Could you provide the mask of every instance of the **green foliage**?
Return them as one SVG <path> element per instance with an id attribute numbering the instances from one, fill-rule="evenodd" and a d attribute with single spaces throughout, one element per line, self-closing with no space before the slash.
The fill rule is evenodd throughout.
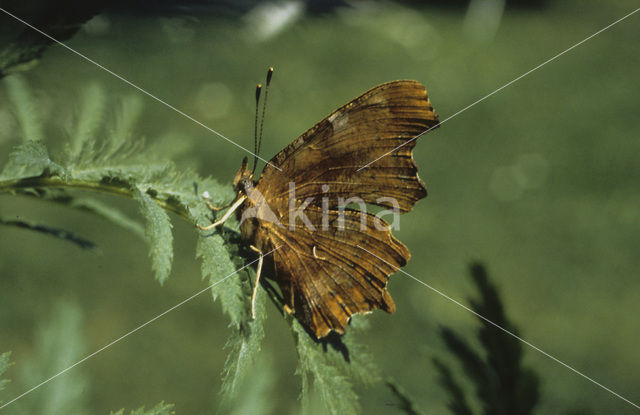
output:
<path id="1" fill-rule="evenodd" d="M 4 81 L 10 102 L 11 102 L 14 115 L 21 129 L 22 137 L 23 141 L 33 140 L 34 141 L 44 139 L 41 120 L 39 115 L 40 113 L 36 108 L 35 101 L 23 77 L 18 75 L 5 78 Z"/>
<path id="2" fill-rule="evenodd" d="M 539 400 L 539 376 L 532 370 L 522 365 L 523 353 L 520 341 L 499 329 L 485 320 L 479 318 L 481 326 L 478 332 L 478 338 L 484 350 L 484 356 L 474 350 L 472 346 L 452 330 L 446 327 L 441 328 L 441 334 L 445 343 L 461 364 L 464 372 L 470 379 L 475 387 L 476 394 L 483 407 L 483 415 L 528 415 L 533 414 L 534 409 Z M 517 335 L 518 329 L 508 320 L 495 286 L 489 281 L 485 268 L 479 264 L 473 264 L 471 268 L 471 276 L 480 294 L 480 299 L 470 301 L 472 310 L 490 321 Z M 440 375 L 440 382 L 450 396 L 449 407 L 455 415 L 470 415 L 474 413 L 468 405 L 464 390 L 455 378 L 448 366 L 438 359 L 434 359 L 434 364 Z"/>
<path id="3" fill-rule="evenodd" d="M 230 318 L 231 334 L 225 345 L 229 352 L 223 370 L 223 384 L 221 390 L 223 398 L 223 405 L 228 405 L 228 401 L 235 400 L 242 384 L 247 376 L 253 373 L 252 369 L 259 353 L 264 335 L 264 320 L 266 316 L 265 301 L 265 293 L 259 290 L 256 299 L 256 319 L 250 319 L 250 312 L 251 284 L 249 282 L 250 273 L 242 271 L 236 276 L 227 280 L 223 283 L 217 284 L 221 280 L 235 272 L 241 265 L 238 261 L 239 256 L 238 247 L 227 243 L 220 234 L 199 237 L 196 252 L 196 257 L 202 260 L 201 272 L 204 278 L 208 278 L 214 299 L 219 299 L 223 310 Z"/>
<path id="4" fill-rule="evenodd" d="M 134 199 L 140 203 L 140 210 L 142 215 L 146 220 L 146 229 L 145 234 L 150 247 L 150 256 L 152 260 L 152 267 L 156 274 L 156 278 L 161 284 L 168 278 L 171 268 L 173 257 L 173 248 L 172 243 L 173 239 L 171 222 L 167 213 L 160 207 L 155 202 L 146 192 L 136 189 L 134 192 Z"/>
<path id="5" fill-rule="evenodd" d="M 34 386 L 67 368 L 82 358 L 86 352 L 86 344 L 83 334 L 83 320 L 81 312 L 76 305 L 62 302 L 56 305 L 53 311 L 51 320 L 42 325 L 36 332 L 35 353 L 30 360 L 21 365 L 21 382 L 27 389 Z M 12 404 L 18 412 L 26 414 L 45 413 L 53 415 L 74 413 L 75 414 L 86 414 L 86 401 L 88 382 L 81 370 L 74 368 L 38 389 L 37 395 L 24 397 Z"/>
<path id="6" fill-rule="evenodd" d="M 576 408 L 567 412 L 567 415 L 593 415 L 594 413 L 593 411 L 587 408 Z"/>
<path id="7" fill-rule="evenodd" d="M 265 301 L 266 297 L 263 290 L 258 290 L 256 298 L 255 307 L 256 318 L 245 322 L 236 327 L 232 326 L 232 333 L 225 345 L 229 352 L 223 371 L 223 385 L 221 391 L 224 399 L 232 399 L 237 397 L 240 386 L 248 376 L 254 375 L 255 364 L 261 348 L 262 339 L 264 338 L 264 321 L 266 317 Z"/>
<path id="8" fill-rule="evenodd" d="M 144 226 L 134 219 L 130 218 L 119 210 L 112 207 L 96 199 L 84 197 L 66 196 L 64 203 L 66 203 L 71 207 L 80 210 L 88 212 L 105 219 L 129 231 L 143 239 L 145 239 L 145 230 Z"/>
<path id="9" fill-rule="evenodd" d="M 161 402 L 154 407 L 146 411 L 143 406 L 135 410 L 131 410 L 128 415 L 171 415 L 175 413 L 173 410 L 173 404 L 166 404 L 163 402 Z M 111 412 L 111 415 L 125 415 L 125 409 L 121 409 L 116 412 Z"/>
<path id="10" fill-rule="evenodd" d="M 382 381 L 382 377 L 380 370 L 367 346 L 357 341 L 357 336 L 367 330 L 369 326 L 369 322 L 364 315 L 354 315 L 351 319 L 348 332 L 342 336 L 341 341 L 343 343 L 348 354 L 348 361 L 345 360 L 344 355 L 337 353 L 328 353 L 327 357 L 330 359 L 331 364 L 340 367 L 356 382 L 366 386 L 372 386 Z"/>
<path id="11" fill-rule="evenodd" d="M 449 398 L 448 407 L 454 415 L 474 415 L 467 401 L 465 393 L 461 386 L 457 382 L 448 366 L 439 360 L 434 358 L 433 363 L 440 376 L 440 382 L 442 386 L 449 394 Z"/>
<path id="12" fill-rule="evenodd" d="M 54 175 L 63 178 L 68 178 L 68 173 L 65 168 L 51 160 L 47 149 L 43 142 L 39 141 L 26 141 L 26 142 L 14 148 L 10 155 L 7 163 L 0 174 L 0 179 L 14 179 L 38 176 L 45 174 L 50 175 Z"/>
<path id="13" fill-rule="evenodd" d="M 0 217 L 0 225 L 11 226 L 35 231 L 52 236 L 56 238 L 70 242 L 84 249 L 94 249 L 96 248 L 95 244 L 74 234 L 67 231 L 23 220 L 17 220 Z"/>
<path id="14" fill-rule="evenodd" d="M 243 415 L 266 414 L 272 413 L 273 409 L 277 400 L 273 398 L 277 392 L 273 387 L 277 384 L 276 374 L 272 364 L 264 361 L 264 359 L 259 359 L 252 368 L 250 375 L 243 380 L 234 396 L 224 400 L 220 409 L 219 413 L 225 414 L 230 413 L 236 415 Z"/>
<path id="15" fill-rule="evenodd" d="M 216 285 L 211 288 L 214 300 L 219 298 L 224 312 L 229 316 L 231 323 L 234 327 L 239 327 L 247 318 L 246 296 L 243 290 L 242 282 L 240 278 L 232 278 L 222 284 L 215 284 L 234 272 L 237 268 L 230 251 L 230 247 L 225 244 L 225 241 L 219 233 L 207 236 L 201 235 L 198 239 L 196 250 L 196 258 L 202 259 L 201 271 L 202 277 L 208 280 L 211 285 Z"/>
<path id="16" fill-rule="evenodd" d="M 67 151 L 69 155 L 75 159 L 79 159 L 83 153 L 93 153 L 93 148 L 84 148 L 85 145 L 89 146 L 94 144 L 105 113 L 106 99 L 106 95 L 103 89 L 100 85 L 93 83 L 86 86 L 83 90 L 83 94 L 80 102 L 78 118 L 71 136 L 71 146 Z"/>
<path id="17" fill-rule="evenodd" d="M 222 186 L 212 179 L 199 177 L 194 171 L 177 169 L 173 163 L 158 158 L 143 147 L 143 140 L 131 140 L 131 132 L 142 109 L 139 99 L 130 97 L 123 100 L 113 122 L 114 127 L 108 127 L 106 112 L 108 98 L 102 88 L 92 83 L 84 92 L 77 118 L 69 129 L 71 138 L 62 155 L 53 157 L 44 142 L 28 140 L 15 148 L 0 176 L 0 192 L 39 198 L 95 214 L 144 237 L 149 246 L 152 268 L 158 281 L 162 284 L 169 277 L 173 259 L 173 239 L 170 211 L 192 223 L 211 223 L 211 213 L 200 192 L 206 191 L 210 202 L 216 205 L 228 204 L 235 195 L 231 186 Z M 239 393 L 251 383 L 264 336 L 264 328 L 266 293 L 258 289 L 255 320 L 250 317 L 250 303 L 253 271 L 235 272 L 245 264 L 237 233 L 232 230 L 238 224 L 232 219 L 222 228 L 211 234 L 198 236 L 196 257 L 202 259 L 201 274 L 212 286 L 212 297 L 220 301 L 223 311 L 229 317 L 231 333 L 225 347 L 229 353 L 223 369 L 222 408 L 238 402 Z M 302 377 L 302 395 L 304 412 L 310 413 L 311 383 L 316 397 L 320 396 L 330 414 L 354 414 L 361 411 L 353 381 L 371 385 L 381 379 L 377 368 L 365 349 L 353 340 L 353 333 L 361 324 L 356 317 L 349 335 L 343 337 L 343 351 L 325 350 L 306 333 L 297 322 L 292 322 L 292 332 L 298 349 L 299 363 L 297 373 Z M 115 208 L 97 199 L 73 194 L 76 189 L 102 192 L 131 198 L 137 202 L 145 222 L 144 227 Z M 29 95 L 26 83 L 20 81 L 12 87 L 17 91 L 15 100 L 24 100 L 21 106 L 25 122 L 29 122 L 27 114 L 35 109 L 27 105 Z M 35 134 L 27 128 L 24 134 L 30 137 Z M 160 406 L 151 411 L 171 410 Z M 140 409 L 132 413 L 165 413 L 161 412 L 144 412 Z M 231 274 L 235 277 L 220 282 Z M 349 355 L 348 363 L 343 352 Z"/>
<path id="18" fill-rule="evenodd" d="M 292 326 L 296 342 L 298 358 L 298 367 L 296 372 L 301 378 L 302 386 L 301 390 L 302 414 L 316 413 L 317 409 L 313 403 L 313 395 L 318 394 L 328 414 L 335 415 L 339 414 L 348 415 L 360 413 L 360 406 L 358 396 L 355 392 L 346 367 L 347 364 L 338 352 L 319 343 L 314 341 L 304 329 L 296 320 L 292 320 Z"/>
<path id="19" fill-rule="evenodd" d="M 139 98 L 126 97 L 122 102 L 121 109 L 113 121 L 114 128 L 105 126 L 106 95 L 100 86 L 92 84 L 85 89 L 75 127 L 71 127 L 71 141 L 61 156 L 52 158 L 44 142 L 28 140 L 14 149 L 0 175 L 0 191 L 42 198 L 99 215 L 139 235 L 143 234 L 141 225 L 118 210 L 94 198 L 76 196 L 69 190 L 80 189 L 111 193 L 134 198 L 139 204 L 141 213 L 146 222 L 144 235 L 149 244 L 152 267 L 158 280 L 163 283 L 170 273 L 173 257 L 171 221 L 166 211 L 171 211 L 193 222 L 206 221 L 208 210 L 202 199 L 194 190 L 194 183 L 210 192 L 214 203 L 228 200 L 233 194 L 229 188 L 220 185 L 212 179 L 203 179 L 192 171 L 179 172 L 173 163 L 157 160 L 155 156 L 143 151 L 143 140 L 128 140 L 142 109 Z M 27 85 L 22 79 L 12 76 L 5 80 L 12 104 L 23 128 L 23 135 L 28 138 L 34 136 L 32 124 L 39 124 L 39 118 L 32 115 L 37 112 Z"/>
<path id="20" fill-rule="evenodd" d="M 388 387 L 398 402 L 396 406 L 399 410 L 409 415 L 423 415 L 416 406 L 411 397 L 407 393 L 396 381 L 392 379 L 388 379 L 386 382 L 387 387 Z"/>
<path id="21" fill-rule="evenodd" d="M 11 353 L 10 352 L 7 352 L 0 354 L 0 376 L 2 376 L 8 369 L 11 365 L 10 361 L 10 357 Z M 9 380 L 0 378 L 0 391 L 4 389 L 9 382 Z M 2 402 L 1 400 L 0 403 Z"/>
<path id="22" fill-rule="evenodd" d="M 0 50 L 0 78 L 12 73 L 29 69 L 36 65 L 45 49 L 54 42 L 49 36 L 63 42 L 68 39 L 80 29 L 81 25 L 93 16 L 100 10 L 100 6 L 96 6 L 92 1 L 80 4 L 73 4 L 72 10 L 61 11 L 61 4 L 33 3 L 26 7 L 22 6 L 18 3 L 2 3 L 20 18 L 36 24 L 37 28 L 48 35 L 44 36 L 30 27 L 24 26 L 3 13 L 4 25 L 11 29 L 12 39 L 2 44 Z"/>
<path id="23" fill-rule="evenodd" d="M 61 374 L 41 387 L 34 396 L 26 395 L 12 403 L 12 410 L 17 414 L 75 414 L 80 415 L 88 413 L 85 402 L 89 381 L 79 368 L 60 373 L 82 359 L 86 352 L 86 343 L 83 333 L 83 318 L 80 309 L 72 303 L 59 302 L 53 311 L 51 321 L 45 323 L 37 330 L 34 356 L 22 366 L 20 379 L 25 388 L 31 388 L 54 375 Z M 174 414 L 173 405 L 162 402 L 145 412 L 144 407 L 129 412 L 130 415 L 167 415 Z M 8 369 L 10 353 L 2 353 L 0 357 L 0 377 Z M 9 380 L 1 379 L 0 390 L 4 389 Z M 124 415 L 124 408 L 116 412 L 111 412 L 112 415 Z"/>
<path id="24" fill-rule="evenodd" d="M 141 97 L 137 94 L 123 97 L 120 101 L 120 107 L 115 117 L 113 127 L 109 133 L 110 137 L 116 148 L 117 148 L 123 145 L 131 138 L 131 132 L 135 126 L 137 121 L 142 113 L 143 105 Z"/>

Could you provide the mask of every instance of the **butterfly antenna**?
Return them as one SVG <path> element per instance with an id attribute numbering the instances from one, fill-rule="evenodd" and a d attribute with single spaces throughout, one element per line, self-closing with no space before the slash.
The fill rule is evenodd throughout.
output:
<path id="1" fill-rule="evenodd" d="M 258 142 L 257 151 L 260 152 L 262 138 L 264 121 L 265 117 L 266 107 L 269 87 L 274 69 L 273 67 L 269 67 L 266 78 L 265 94 L 264 97 L 262 113 L 260 127 Z"/>
<path id="2" fill-rule="evenodd" d="M 259 150 L 258 145 L 258 122 L 259 102 L 262 88 L 262 84 L 258 83 L 256 89 L 255 95 L 256 107 L 255 111 L 254 132 L 254 160 L 252 172 L 255 173 L 256 168 L 258 160 L 258 154 Z"/>

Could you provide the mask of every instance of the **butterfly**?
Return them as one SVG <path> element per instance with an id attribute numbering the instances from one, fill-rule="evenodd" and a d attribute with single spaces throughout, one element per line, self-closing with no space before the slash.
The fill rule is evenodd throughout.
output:
<path id="1" fill-rule="evenodd" d="M 235 211 L 243 240 L 259 255 L 252 305 L 262 269 L 264 254 L 269 253 L 268 265 L 272 270 L 271 278 L 278 286 L 284 310 L 295 317 L 318 340 L 333 332 L 342 335 L 352 315 L 381 309 L 393 314 L 396 306 L 387 289 L 388 277 L 410 259 L 409 249 L 392 235 L 389 225 L 380 217 L 359 209 L 344 206 L 344 201 L 359 197 L 361 208 L 370 205 L 394 209 L 398 214 L 410 211 L 416 202 L 427 195 L 425 186 L 418 176 L 412 153 L 416 136 L 438 126 L 438 117 L 431 104 L 425 88 L 418 81 L 398 80 L 376 86 L 336 110 L 305 132 L 277 154 L 265 166 L 258 180 L 254 177 L 255 161 L 253 170 L 249 169 L 246 156 L 233 181 L 238 197 L 220 220 L 201 229 L 208 230 L 220 225 Z M 267 77 L 267 87 L 272 73 L 271 68 Z M 370 166 L 360 168 L 374 160 Z"/>

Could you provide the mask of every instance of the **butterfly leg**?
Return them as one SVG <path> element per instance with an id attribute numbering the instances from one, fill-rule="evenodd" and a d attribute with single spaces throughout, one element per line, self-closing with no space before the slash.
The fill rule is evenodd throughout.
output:
<path id="1" fill-rule="evenodd" d="M 233 202 L 230 203 L 222 206 L 216 206 L 211 203 L 212 200 L 207 190 L 200 195 L 209 209 L 216 212 L 224 209 L 230 207 Z M 194 183 L 196 195 L 198 193 L 197 188 L 197 184 Z"/>
<path id="2" fill-rule="evenodd" d="M 220 211 L 230 206 L 232 205 L 230 204 L 222 206 L 216 206 L 211 203 L 210 202 L 205 200 L 205 203 L 210 210 L 215 211 Z"/>
<path id="3" fill-rule="evenodd" d="M 251 311 L 252 319 L 255 319 L 255 302 L 259 285 L 259 282 L 261 274 L 263 262 L 263 255 L 261 251 L 257 248 L 251 244 L 250 248 L 259 254 L 258 263 L 256 273 L 256 277 L 251 298 Z"/>
<path id="4" fill-rule="evenodd" d="M 233 213 L 233 212 L 239 208 L 247 197 L 244 195 L 242 195 L 233 203 L 227 212 L 223 215 L 221 219 L 207 226 L 202 226 L 196 223 L 196 227 L 204 231 L 210 230 L 220 225 L 226 221 Z"/>

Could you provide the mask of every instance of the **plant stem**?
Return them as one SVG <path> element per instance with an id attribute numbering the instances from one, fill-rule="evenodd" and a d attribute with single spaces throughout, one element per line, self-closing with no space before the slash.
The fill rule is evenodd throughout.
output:
<path id="1" fill-rule="evenodd" d="M 54 176 L 36 176 L 25 178 L 0 181 L 0 193 L 9 193 L 28 188 L 70 188 L 101 192 L 131 198 L 133 197 L 133 191 L 127 183 L 118 181 L 109 182 L 103 181 L 92 181 L 73 179 L 67 180 Z M 163 199 L 156 196 L 150 195 L 155 202 L 162 208 L 175 214 L 192 223 L 193 219 L 188 210 L 182 206 L 170 203 Z M 38 196 L 31 193 L 22 193 L 33 196 Z"/>

